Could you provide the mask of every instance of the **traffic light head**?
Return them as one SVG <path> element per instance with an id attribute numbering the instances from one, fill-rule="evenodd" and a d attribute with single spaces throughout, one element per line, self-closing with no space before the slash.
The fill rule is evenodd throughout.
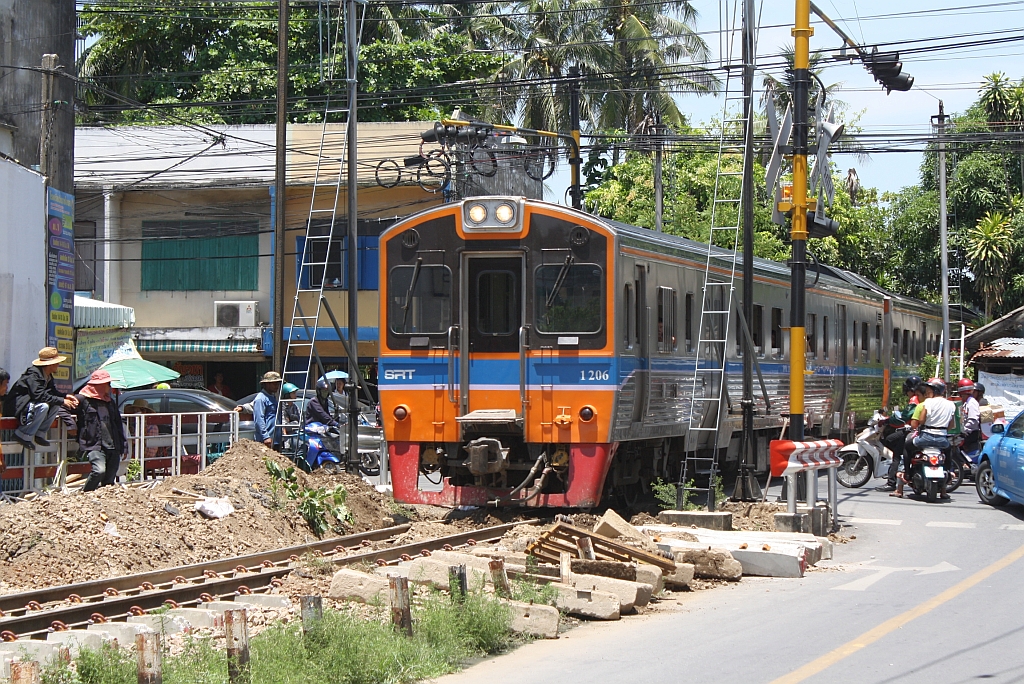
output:
<path id="1" fill-rule="evenodd" d="M 908 74 L 902 74 L 903 65 L 899 60 L 899 52 L 880 52 L 876 49 L 870 53 L 862 54 L 862 61 L 865 67 L 873 76 L 875 80 L 883 85 L 887 92 L 898 91 L 904 92 L 910 90 L 914 82 L 914 78 Z"/>

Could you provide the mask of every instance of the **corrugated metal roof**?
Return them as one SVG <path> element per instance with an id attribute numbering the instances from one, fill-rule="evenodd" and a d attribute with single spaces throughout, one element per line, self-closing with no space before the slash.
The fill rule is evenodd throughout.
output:
<path id="1" fill-rule="evenodd" d="M 80 295 L 74 295 L 74 328 L 103 328 L 112 327 L 127 328 L 135 325 L 135 313 L 134 308 L 91 299 Z"/>
<path id="2" fill-rule="evenodd" d="M 238 339 L 240 340 L 139 340 L 137 344 L 139 351 L 143 353 L 162 352 L 202 353 L 259 353 L 258 341 L 252 340 Z"/>
<path id="3" fill-rule="evenodd" d="M 974 354 L 972 359 L 983 358 L 1024 358 L 1024 338 L 1005 337 L 994 340 Z"/>

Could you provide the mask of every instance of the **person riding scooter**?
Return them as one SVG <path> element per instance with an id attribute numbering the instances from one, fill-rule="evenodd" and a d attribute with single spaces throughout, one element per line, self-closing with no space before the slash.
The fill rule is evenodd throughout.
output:
<path id="1" fill-rule="evenodd" d="M 945 398 L 946 388 L 944 382 L 936 377 L 919 386 L 919 396 L 923 399 L 911 419 L 911 427 L 916 431 L 908 439 L 907 449 L 904 455 L 904 472 L 901 477 L 901 483 L 893 494 L 898 497 L 903 495 L 903 486 L 907 481 L 910 473 L 914 455 L 927 447 L 934 447 L 946 453 L 950 445 L 948 431 L 955 418 L 956 407 L 953 402 Z M 940 498 L 949 499 L 944 480 L 940 487 Z"/>
<path id="2" fill-rule="evenodd" d="M 905 451 L 905 441 L 910 430 L 909 419 L 919 402 L 916 392 L 917 388 L 921 383 L 921 378 L 913 374 L 904 380 L 903 390 L 907 398 L 907 405 L 901 410 L 898 406 L 888 419 L 888 423 L 882 442 L 892 452 L 893 456 L 889 469 L 886 483 L 876 488 L 877 491 L 894 492 L 897 488 L 899 467 Z"/>
<path id="3" fill-rule="evenodd" d="M 337 428 L 341 425 L 335 417 L 340 414 L 340 410 L 332 396 L 333 389 L 331 384 L 326 378 L 322 377 L 317 380 L 316 387 L 316 396 L 313 400 L 308 402 L 305 411 L 304 422 L 305 426 L 315 422 L 329 428 Z"/>

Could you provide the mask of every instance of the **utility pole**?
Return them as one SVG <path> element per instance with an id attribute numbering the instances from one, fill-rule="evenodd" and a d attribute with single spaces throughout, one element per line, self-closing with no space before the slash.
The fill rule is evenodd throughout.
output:
<path id="1" fill-rule="evenodd" d="M 347 291 L 348 307 L 348 339 L 350 358 L 349 369 L 350 381 L 349 385 L 348 460 L 352 464 L 358 460 L 358 429 L 359 417 L 358 388 L 361 383 L 358 362 L 358 233 L 357 225 L 358 207 L 357 92 L 358 44 L 357 19 L 357 0 L 347 0 L 346 11 L 346 52 L 348 96 L 347 159 L 347 232 L 348 248 L 347 253 L 348 275 Z"/>
<path id="2" fill-rule="evenodd" d="M 42 75 L 41 114 L 39 164 L 39 170 L 42 175 L 47 177 L 49 182 L 49 177 L 56 167 L 52 162 L 52 142 L 54 134 L 54 118 L 53 114 L 54 102 L 54 72 L 58 65 L 58 54 L 45 54 L 42 58 Z"/>
<path id="3" fill-rule="evenodd" d="M 935 118 L 938 143 L 939 199 L 940 227 L 940 258 L 942 309 L 942 350 L 943 378 L 948 385 L 950 378 L 950 327 L 949 304 L 948 271 L 948 242 L 947 219 L 945 149 L 944 139 L 945 125 L 944 102 L 939 100 L 939 115 Z"/>
<path id="4" fill-rule="evenodd" d="M 575 142 L 575 148 L 569 161 L 571 170 L 571 179 L 570 192 L 573 209 L 582 209 L 581 180 L 581 162 L 580 144 L 581 138 L 580 125 L 580 70 L 578 66 L 570 66 L 569 71 L 569 83 L 571 136 Z"/>
<path id="5" fill-rule="evenodd" d="M 793 175 L 791 240 L 792 244 L 791 271 L 790 350 L 790 413 L 789 440 L 802 442 L 805 436 L 804 421 L 805 321 L 806 269 L 806 242 L 808 238 L 807 214 L 808 204 L 807 200 L 808 106 L 810 78 L 809 73 L 809 38 L 814 32 L 810 25 L 810 0 L 796 0 L 795 23 L 792 33 L 794 37 L 793 140 Z"/>
<path id="6" fill-rule="evenodd" d="M 743 242 L 743 289 L 742 314 L 747 330 L 752 330 L 754 303 L 753 291 L 754 287 L 753 266 L 754 237 L 753 120 L 753 100 L 754 70 L 756 54 L 754 0 L 743 0 L 742 30 L 744 149 L 741 184 L 741 215 Z M 754 425 L 753 368 L 755 349 L 747 347 L 743 356 L 742 395 L 741 401 L 742 427 L 739 476 L 736 481 L 733 499 L 740 501 L 759 500 L 759 488 L 754 472 L 756 465 Z"/>
<path id="7" fill-rule="evenodd" d="M 284 292 L 286 213 L 287 107 L 288 81 L 288 42 L 289 0 L 279 0 L 278 33 L 277 83 L 276 106 L 276 147 L 274 233 L 273 333 L 273 368 L 282 373 L 286 370 L 283 366 L 286 351 L 283 332 L 284 324 Z"/>
<path id="8" fill-rule="evenodd" d="M 654 152 L 654 185 L 655 207 L 655 230 L 658 232 L 663 232 L 663 211 L 664 207 L 663 184 L 663 131 L 660 120 L 653 126 Z"/>

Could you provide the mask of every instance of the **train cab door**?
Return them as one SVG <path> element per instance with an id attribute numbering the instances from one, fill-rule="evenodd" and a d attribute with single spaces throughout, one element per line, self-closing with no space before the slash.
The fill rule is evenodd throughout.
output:
<path id="1" fill-rule="evenodd" d="M 523 419 L 523 393 L 521 365 L 526 337 L 524 328 L 525 262 L 523 253 L 467 253 L 463 255 L 462 309 L 460 317 L 462 328 L 460 339 L 460 414 L 465 417 L 475 411 L 513 411 L 516 417 Z"/>
<path id="2" fill-rule="evenodd" d="M 647 299 L 647 268 L 645 264 L 635 264 L 634 270 L 633 290 L 635 301 L 632 311 L 636 321 L 632 327 L 635 332 L 635 342 L 633 346 L 637 357 L 634 374 L 635 396 L 631 421 L 634 427 L 640 428 L 647 411 L 650 381 L 650 312 Z"/>

